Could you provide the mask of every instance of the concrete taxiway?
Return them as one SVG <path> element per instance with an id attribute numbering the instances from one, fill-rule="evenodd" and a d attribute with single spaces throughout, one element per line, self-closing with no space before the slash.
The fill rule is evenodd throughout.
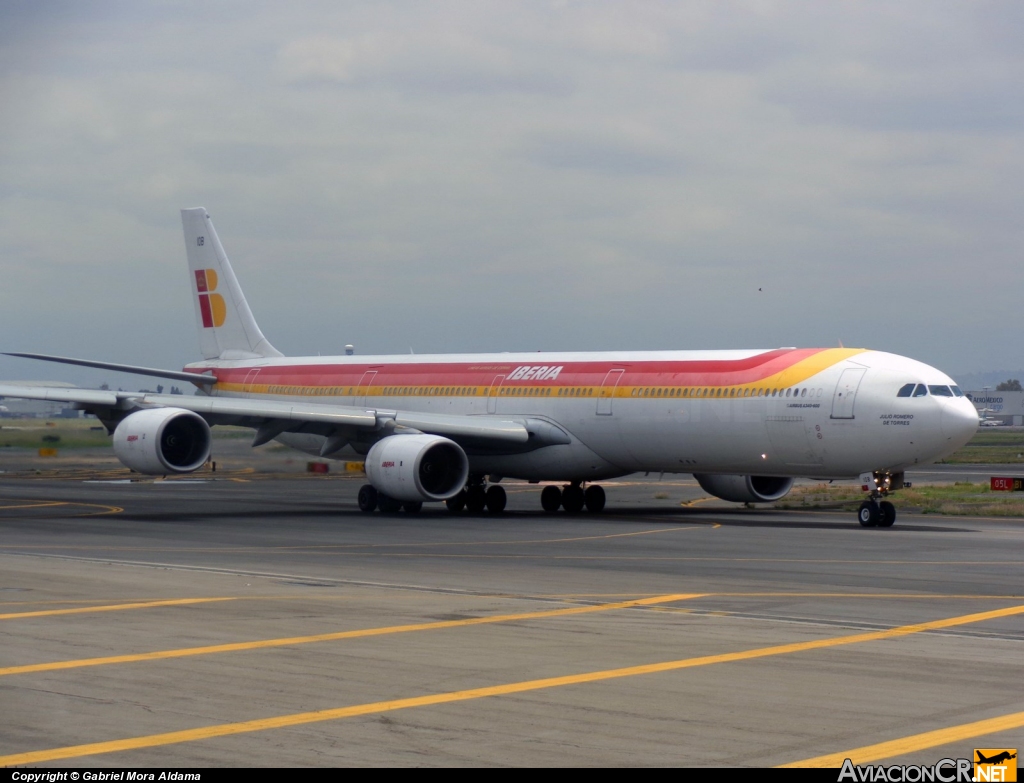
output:
<path id="1" fill-rule="evenodd" d="M 609 506 L 603 515 L 540 514 L 537 486 L 509 483 L 508 513 L 453 516 L 426 506 L 421 514 L 360 514 L 354 501 L 360 478 L 269 478 L 229 472 L 214 479 L 109 483 L 111 475 L 81 473 L 70 479 L 3 477 L 0 485 L 0 763 L 53 766 L 624 765 L 777 765 L 808 761 L 836 767 L 851 752 L 857 762 L 932 763 L 944 757 L 970 756 L 974 747 L 1018 747 L 1024 728 L 1024 700 L 1018 687 L 1024 644 L 1024 523 L 1013 520 L 902 515 L 893 529 L 861 529 L 851 513 L 747 509 L 707 501 L 690 478 L 658 482 L 644 478 L 607 483 Z"/>

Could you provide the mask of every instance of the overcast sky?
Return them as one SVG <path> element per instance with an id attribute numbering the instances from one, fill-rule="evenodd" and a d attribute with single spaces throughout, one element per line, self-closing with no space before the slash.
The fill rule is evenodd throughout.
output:
<path id="1" fill-rule="evenodd" d="M 199 357 L 178 209 L 207 207 L 264 333 L 285 354 L 339 353 L 351 341 L 359 353 L 825 346 L 871 347 L 913 356 L 954 374 L 1024 366 L 1024 220 L 1024 4 L 1017 2 L 369 2 L 5 2 L 0 5 L 0 347 L 175 368 Z M 101 373 L 3 358 L 0 379 L 43 378 L 98 384 Z"/>

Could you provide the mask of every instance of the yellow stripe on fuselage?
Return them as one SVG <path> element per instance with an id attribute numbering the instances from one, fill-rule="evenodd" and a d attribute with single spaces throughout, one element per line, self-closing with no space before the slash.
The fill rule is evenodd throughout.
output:
<path id="1" fill-rule="evenodd" d="M 798 386 L 827 369 L 858 354 L 865 353 L 868 349 L 829 348 L 824 349 L 777 372 L 754 381 L 742 383 L 728 383 L 729 373 L 722 373 L 721 383 L 689 384 L 620 385 L 614 388 L 598 385 L 556 385 L 543 382 L 538 383 L 511 381 L 499 386 L 441 384 L 390 384 L 370 386 L 332 385 L 255 384 L 219 382 L 216 387 L 218 392 L 241 393 L 271 396 L 326 397 L 336 398 L 357 397 L 455 397 L 459 398 L 502 397 L 575 398 L 579 397 L 650 398 L 726 398 L 772 396 L 772 392 Z"/>

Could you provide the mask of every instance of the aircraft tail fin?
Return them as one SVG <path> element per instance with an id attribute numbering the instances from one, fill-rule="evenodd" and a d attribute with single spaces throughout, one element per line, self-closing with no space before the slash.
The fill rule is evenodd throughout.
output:
<path id="1" fill-rule="evenodd" d="M 181 209 L 181 214 L 188 260 L 190 284 L 193 293 L 201 351 L 205 359 L 242 359 L 283 356 L 267 340 L 257 324 L 205 208 Z"/>

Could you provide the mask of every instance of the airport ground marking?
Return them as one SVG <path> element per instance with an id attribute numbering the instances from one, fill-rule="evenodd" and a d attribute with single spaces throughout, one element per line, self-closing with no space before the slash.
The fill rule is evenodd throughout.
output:
<path id="1" fill-rule="evenodd" d="M 701 597 L 705 594 L 669 594 L 618 602 L 539 611 L 395 626 L 361 629 L 312 635 L 232 643 L 131 654 L 23 665 L 0 668 L 0 677 L 13 675 L 72 669 L 132 662 L 163 660 L 196 656 L 263 649 L 421 631 L 426 631 L 578 615 L 623 609 L 644 607 Z M 18 614 L 14 617 L 52 612 Z M 87 610 L 65 610 L 70 612 Z M 51 613 L 61 613 L 60 609 Z"/>
<path id="2" fill-rule="evenodd" d="M 229 552 L 233 553 L 282 551 L 315 554 L 345 554 L 354 549 L 384 550 L 398 548 L 434 548 L 443 546 L 458 547 L 492 546 L 508 546 L 530 544 L 570 543 L 642 536 L 706 528 L 706 525 L 685 525 L 601 535 L 546 539 L 464 541 L 460 542 L 433 542 L 370 544 L 366 543 L 253 547 L 162 547 L 83 545 L 72 546 L 52 545 L 43 546 L 29 545 L 15 545 L 3 548 L 7 550 L 25 549 L 38 550 L 50 549 L 61 551 L 73 550 L 120 551 L 189 552 Z"/>
<path id="3" fill-rule="evenodd" d="M 57 760 L 168 745 L 388 712 L 405 709 L 446 704 L 567 686 L 599 682 L 646 674 L 662 673 L 722 663 L 729 663 L 894 638 L 1015 615 L 1024 614 L 1024 604 L 1010 607 L 897 627 L 885 630 L 766 647 L 731 653 L 727 653 L 497 685 L 292 714 L 135 737 L 0 756 L 0 766 L 34 764 Z"/>
<path id="4" fill-rule="evenodd" d="M 50 507 L 64 505 L 68 505 L 68 501 L 39 501 L 25 504 L 9 505 L 0 506 L 0 511 L 5 511 L 7 510 L 46 507 Z"/>
<path id="5" fill-rule="evenodd" d="M 994 600 L 1006 600 L 1010 601 L 1024 599 L 1024 594 L 950 594 L 928 593 L 866 593 L 766 591 L 768 592 L 721 592 L 705 593 L 702 597 L 745 597 L 756 598 L 769 597 L 792 598 L 864 598 L 905 599 Z M 534 597 L 549 599 L 572 599 L 621 598 L 626 594 L 620 593 L 570 593 L 566 594 L 539 594 Z"/>
<path id="6" fill-rule="evenodd" d="M 108 551 L 142 551 L 161 553 L 180 551 L 189 552 L 265 552 L 286 551 L 319 556 L 374 558 L 486 559 L 495 560 L 544 560 L 630 562 L 682 562 L 812 564 L 866 566 L 1012 566 L 1019 569 L 1024 565 L 1021 560 L 897 560 L 786 558 L 672 556 L 626 555 L 591 555 L 456 553 L 357 551 L 327 545 L 328 551 L 316 546 L 305 547 L 239 548 L 175 548 L 78 546 L 0 545 L 0 554 L 31 554 L 39 553 L 40 557 L 61 557 L 60 552 L 89 550 Z M 112 563 L 168 568 L 186 568 L 180 563 L 154 561 L 117 560 L 95 557 L 74 557 L 68 554 L 67 559 L 75 559 L 87 562 Z M 677 529 L 707 529 L 706 524 Z M 56 550 L 57 554 L 42 553 L 49 549 Z M 377 545 L 350 545 L 354 547 L 364 546 L 368 548 Z M 506 544 L 524 543 L 511 541 Z"/>
<path id="7" fill-rule="evenodd" d="M 209 597 L 203 598 L 174 599 L 83 607 L 0 614 L 0 620 L 10 620 L 62 615 L 67 615 L 126 610 L 186 605 L 237 600 L 233 597 Z"/>
<path id="8" fill-rule="evenodd" d="M 105 504 L 96 504 L 73 501 L 51 501 L 30 499 L 26 499 L 26 502 L 15 505 L 6 505 L 0 506 L 0 512 L 11 510 L 64 506 L 70 506 L 102 509 L 101 511 L 84 514 L 79 513 L 74 515 L 75 517 L 90 516 L 117 513 L 122 513 L 124 509 L 113 505 Z"/>
<path id="9" fill-rule="evenodd" d="M 679 506 L 686 508 L 692 508 L 698 505 L 719 499 L 718 498 L 708 497 L 703 498 L 699 498 L 688 501 L 680 501 Z"/>
<path id="10" fill-rule="evenodd" d="M 784 768 L 809 767 L 816 768 L 840 768 L 848 757 L 856 765 L 867 764 L 879 760 L 907 754 L 973 738 L 1016 729 L 1024 726 L 1024 711 L 1011 714 L 926 732 L 850 750 L 816 757 L 780 765 Z"/>

